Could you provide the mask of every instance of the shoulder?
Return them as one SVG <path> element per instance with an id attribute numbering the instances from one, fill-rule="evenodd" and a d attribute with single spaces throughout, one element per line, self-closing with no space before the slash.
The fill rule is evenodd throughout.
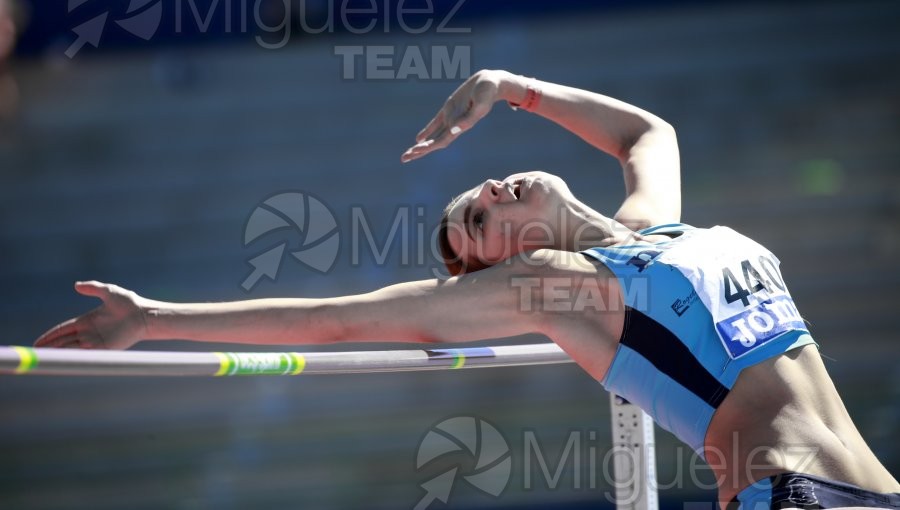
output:
<path id="1" fill-rule="evenodd" d="M 521 304 L 526 301 L 533 304 L 528 311 L 561 319 L 568 316 L 582 318 L 595 312 L 607 312 L 611 300 L 619 302 L 619 287 L 616 275 L 601 261 L 587 256 L 583 253 L 559 250 L 542 249 L 523 253 L 516 257 L 518 260 L 502 270 L 508 287 L 518 289 Z"/>
<path id="2" fill-rule="evenodd" d="M 619 286 L 616 275 L 601 261 L 590 257 L 583 253 L 557 250 L 537 250 L 526 255 L 531 267 L 527 274 L 532 278 L 532 282 L 545 306 L 543 310 L 557 316 L 574 315 L 581 317 L 596 312 L 608 312 L 610 300 L 618 301 Z"/>
<path id="3" fill-rule="evenodd" d="M 518 285 L 519 303 L 523 311 L 532 314 L 541 331 L 559 345 L 583 368 L 598 380 L 602 379 L 613 357 L 624 322 L 625 309 L 618 279 L 601 261 L 590 258 L 583 253 L 554 250 L 538 250 L 524 254 L 532 265 L 527 278 L 520 280 Z"/>
<path id="4" fill-rule="evenodd" d="M 554 284 L 555 288 L 576 287 L 581 287 L 587 284 L 596 285 L 601 283 L 605 285 L 609 278 L 615 278 L 614 274 L 607 266 L 603 260 L 592 257 L 583 252 L 547 249 L 542 249 L 523 253 L 519 255 L 520 260 L 513 264 L 511 273 L 524 275 Z"/>
<path id="5" fill-rule="evenodd" d="M 547 249 L 541 249 L 527 252 L 520 255 L 524 263 L 532 267 L 535 274 L 544 275 L 584 274 L 589 275 L 603 272 L 605 267 L 602 263 L 588 257 L 582 252 Z"/>
<path id="6" fill-rule="evenodd" d="M 616 277 L 602 261 L 587 256 L 583 253 L 560 250 L 540 249 L 519 254 L 500 267 L 495 266 L 484 271 L 492 273 L 491 277 L 496 283 L 503 282 L 505 287 L 518 290 L 521 303 L 528 300 L 536 305 L 530 311 L 538 313 L 549 312 L 555 315 L 564 315 L 568 311 L 582 313 L 589 310 L 575 306 L 574 300 L 578 300 L 581 292 L 602 293 L 604 300 L 610 292 L 609 287 L 613 285 L 612 291 L 617 291 L 615 284 Z M 572 300 L 571 307 L 567 307 L 566 300 Z"/>

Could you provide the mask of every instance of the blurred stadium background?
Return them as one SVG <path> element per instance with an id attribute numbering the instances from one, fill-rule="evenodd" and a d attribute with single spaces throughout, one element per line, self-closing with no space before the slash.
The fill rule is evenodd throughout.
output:
<path id="1" fill-rule="evenodd" d="M 575 193 L 610 214 L 624 193 L 617 163 L 547 121 L 501 107 L 448 150 L 403 167 L 398 156 L 464 76 L 481 68 L 499 68 L 612 95 L 657 113 L 677 127 L 682 147 L 684 221 L 700 226 L 729 224 L 775 251 L 851 414 L 876 453 L 895 475 L 900 474 L 900 351 L 897 346 L 900 321 L 900 5 L 896 2 L 436 2 L 435 13 L 406 14 L 407 28 L 395 23 L 396 1 L 376 1 L 377 14 L 353 13 L 345 21 L 338 1 L 18 1 L 14 5 L 20 40 L 0 75 L 0 326 L 6 344 L 27 345 L 46 328 L 95 304 L 70 289 L 75 279 L 109 280 L 158 300 L 207 301 L 282 296 L 328 296 L 365 291 L 401 280 L 429 277 L 435 260 L 403 262 L 404 244 L 425 245 L 447 199 L 484 179 L 538 167 L 564 175 Z M 512 448 L 513 477 L 499 499 L 461 483 L 453 488 L 448 508 L 611 508 L 601 467 L 609 441 L 607 396 L 600 386 L 572 365 L 474 371 L 303 378 L 143 379 L 0 377 L 0 509 L 117 509 L 412 508 L 423 495 L 428 472 L 415 470 L 416 446 L 432 425 L 449 416 L 472 415 L 495 424 Z M 248 293 L 240 285 L 252 270 L 247 261 L 275 243 L 302 244 L 302 232 L 281 229 L 244 246 L 244 226 L 255 207 L 269 195 L 297 190 L 319 198 L 335 213 L 343 242 L 336 265 L 324 276 L 287 257 L 275 281 L 263 279 Z M 711 475 L 667 434 L 657 430 L 662 508 L 712 508 Z M 376 54 L 385 46 L 393 52 L 393 71 L 410 52 L 422 52 L 429 71 L 417 77 L 375 79 L 359 56 L 350 78 L 339 49 L 350 46 Z M 363 211 L 378 246 L 391 245 L 382 264 L 369 249 L 356 264 L 349 246 L 353 207 Z M 544 479 L 533 457 L 529 490 L 523 447 L 527 432 L 537 439 L 551 471 L 565 458 L 557 484 Z M 450 76 L 432 72 L 434 47 L 468 56 Z M 164 342 L 138 348 L 235 350 L 241 347 Z M 571 433 L 582 433 L 581 461 L 563 455 Z M 391 237 L 396 211 L 409 206 L 412 220 Z M 330 5 L 336 30 L 312 33 L 327 17 Z"/>

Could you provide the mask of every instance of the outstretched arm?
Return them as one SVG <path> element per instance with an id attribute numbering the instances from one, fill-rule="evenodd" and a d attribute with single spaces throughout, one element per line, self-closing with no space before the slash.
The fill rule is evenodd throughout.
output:
<path id="1" fill-rule="evenodd" d="M 632 228 L 640 228 L 656 224 L 676 222 L 680 219 L 680 168 L 678 148 L 674 129 L 667 123 L 649 112 L 610 97 L 579 89 L 514 75 L 505 71 L 480 71 L 463 83 L 450 97 L 435 117 L 416 137 L 416 144 L 404 153 L 402 160 L 407 162 L 447 146 L 486 115 L 496 101 L 503 100 L 518 104 L 525 102 L 531 88 L 540 98 L 530 111 L 551 120 L 577 135 L 588 143 L 619 160 L 623 168 L 626 191 L 626 199 L 615 216 L 616 220 Z"/>
<path id="2" fill-rule="evenodd" d="M 434 279 L 399 283 L 365 294 L 319 299 L 286 298 L 264 299 L 226 303 L 190 304 L 159 303 L 149 306 L 147 313 L 147 339 L 186 339 L 200 341 L 277 344 L 316 344 L 342 342 L 387 341 L 410 342 L 455 342 L 512 336 L 539 331 L 532 316 L 518 313 L 518 295 L 508 282 L 508 268 L 499 268 L 475 278 L 454 278 L 444 281 Z"/>
<path id="3" fill-rule="evenodd" d="M 255 344 L 316 344 L 351 341 L 450 342 L 506 337 L 543 331 L 538 314 L 521 312 L 519 289 L 509 283 L 513 277 L 530 275 L 540 263 L 533 254 L 508 265 L 504 264 L 475 274 L 443 281 L 427 280 L 396 284 L 367 294 L 321 299 L 264 299 L 219 303 L 170 303 L 150 300 L 117 286 L 95 282 L 78 282 L 75 287 L 79 293 L 100 298 L 104 303 L 91 312 L 60 324 L 41 336 L 34 344 L 39 347 L 65 347 L 126 349 L 141 340 L 168 339 Z"/>

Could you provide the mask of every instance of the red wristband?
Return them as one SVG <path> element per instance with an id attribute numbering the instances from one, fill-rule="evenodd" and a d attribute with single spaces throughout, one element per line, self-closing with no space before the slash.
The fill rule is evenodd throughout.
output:
<path id="1" fill-rule="evenodd" d="M 542 97 L 542 93 L 540 89 L 529 84 L 526 87 L 526 94 L 524 100 L 520 103 L 515 103 L 508 101 L 509 106 L 514 110 L 516 110 L 520 108 L 526 111 L 534 111 L 538 106 Z"/>

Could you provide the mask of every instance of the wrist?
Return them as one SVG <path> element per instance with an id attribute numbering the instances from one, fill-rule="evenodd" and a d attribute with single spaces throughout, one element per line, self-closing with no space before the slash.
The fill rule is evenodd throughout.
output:
<path id="1" fill-rule="evenodd" d="M 165 338 L 164 329 L 160 323 L 164 314 L 162 310 L 164 302 L 143 299 L 137 303 L 140 319 L 143 329 L 141 336 L 142 340 L 156 340 Z"/>
<path id="2" fill-rule="evenodd" d="M 504 92 L 497 95 L 504 96 L 509 106 L 514 110 L 523 109 L 521 110 L 532 112 L 538 108 L 543 94 L 538 81 L 533 78 L 528 78 L 516 75 L 511 75 L 505 80 L 506 86 Z"/>
<path id="3" fill-rule="evenodd" d="M 527 93 L 527 78 L 520 75 L 516 75 L 506 71 L 500 71 L 501 75 L 499 80 L 498 89 L 498 100 L 502 100 L 514 104 L 520 104 L 524 100 Z"/>

